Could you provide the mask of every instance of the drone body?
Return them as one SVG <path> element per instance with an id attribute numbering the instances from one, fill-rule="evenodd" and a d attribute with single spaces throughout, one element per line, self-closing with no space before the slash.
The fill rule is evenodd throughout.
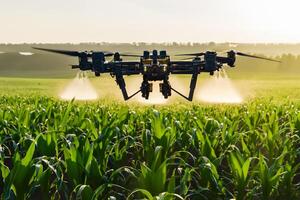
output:
<path id="1" fill-rule="evenodd" d="M 280 62 L 278 61 L 266 58 L 255 56 L 233 51 L 234 50 L 227 52 L 227 57 L 218 56 L 216 52 L 209 51 L 205 52 L 188 54 L 182 54 L 177 56 L 191 56 L 187 61 L 181 60 L 173 62 L 165 50 L 161 51 L 154 50 L 150 53 L 149 51 L 144 51 L 142 55 L 122 54 L 117 52 L 113 53 L 104 51 L 100 52 L 87 51 L 83 52 L 36 48 L 34 49 L 52 52 L 71 56 L 75 56 L 79 58 L 79 65 L 72 65 L 73 69 L 77 68 L 83 71 L 92 70 L 95 74 L 95 76 L 100 76 L 100 74 L 107 73 L 114 77 L 122 92 L 124 100 L 128 100 L 140 92 L 145 99 L 148 99 L 150 94 L 152 91 L 152 81 L 160 81 L 159 87 L 164 98 L 168 98 L 172 94 L 171 92 L 173 91 L 188 100 L 192 102 L 198 76 L 202 71 L 213 75 L 215 71 L 218 71 L 225 64 L 233 68 L 236 60 L 236 55 L 262 59 L 276 62 Z M 172 87 L 169 81 L 169 76 L 172 74 L 191 74 L 190 89 L 188 96 L 182 94 Z M 143 76 L 143 80 L 140 87 L 140 90 L 129 96 L 126 89 L 126 84 L 124 78 L 125 75 L 139 75 L 139 74 Z M 139 61 L 123 61 L 122 57 L 136 57 L 140 59 Z M 106 60 L 107 57 L 113 57 L 111 61 Z"/>

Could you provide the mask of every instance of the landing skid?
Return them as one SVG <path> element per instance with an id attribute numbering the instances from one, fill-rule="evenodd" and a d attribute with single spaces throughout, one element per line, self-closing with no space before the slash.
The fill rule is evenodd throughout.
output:
<path id="1" fill-rule="evenodd" d="M 188 97 L 184 95 L 175 89 L 171 87 L 172 90 L 181 96 L 189 101 L 192 101 L 193 99 L 195 89 L 197 81 L 197 80 L 199 73 L 194 73 L 191 78 L 190 84 L 190 88 L 189 95 Z"/>
<path id="2" fill-rule="evenodd" d="M 172 87 L 171 86 L 171 90 L 172 90 L 179 95 L 189 101 L 192 101 L 194 96 L 195 87 L 196 87 L 197 80 L 199 73 L 194 73 L 191 78 L 190 85 L 190 89 L 189 94 L 190 95 L 186 96 L 178 91 Z M 125 80 L 124 79 L 122 74 L 117 74 L 116 77 L 116 81 L 120 88 L 121 89 L 124 100 L 126 101 L 130 99 L 136 95 L 143 90 L 141 90 L 141 89 L 129 96 L 128 95 L 126 88 Z"/>

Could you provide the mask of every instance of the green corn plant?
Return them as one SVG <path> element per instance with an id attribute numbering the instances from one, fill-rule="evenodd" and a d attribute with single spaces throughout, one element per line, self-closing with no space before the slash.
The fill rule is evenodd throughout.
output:
<path id="1" fill-rule="evenodd" d="M 167 160 L 162 160 L 162 148 L 163 147 L 159 146 L 155 148 L 154 158 L 149 168 L 146 164 L 147 163 L 141 163 L 140 176 L 139 174 L 138 182 L 139 187 L 148 191 L 153 195 L 157 195 L 165 191 L 166 187 L 167 175 Z"/>
<path id="2" fill-rule="evenodd" d="M 16 195 L 16 199 L 23 199 L 26 197 L 27 193 L 30 189 L 30 187 L 35 170 L 35 168 L 33 164 L 33 157 L 35 150 L 35 142 L 33 141 L 28 149 L 24 158 L 21 158 L 19 154 L 15 154 L 14 159 L 13 167 L 9 173 L 6 177 L 5 182 L 4 191 L 3 196 L 4 194 L 4 199 L 8 199 L 13 198 L 12 195 Z"/>
<path id="3" fill-rule="evenodd" d="M 70 196 L 70 199 L 83 200 L 92 200 L 93 195 L 94 191 L 92 189 L 89 185 L 82 185 L 80 184 L 76 186 Z"/>
<path id="4" fill-rule="evenodd" d="M 98 173 L 100 173 L 101 172 L 97 171 L 98 166 L 94 169 L 90 169 L 92 165 L 94 167 L 97 162 L 93 156 L 93 146 L 91 146 L 87 138 L 84 143 L 82 151 L 79 151 L 79 145 L 77 148 L 73 145 L 70 146 L 70 149 L 65 148 L 64 153 L 65 158 L 66 162 L 66 166 L 67 172 L 70 177 L 75 185 L 83 184 L 87 182 L 87 177 L 93 178 L 90 174 L 90 173 L 94 173 L 94 175 L 98 175 L 97 177 L 99 177 Z"/>
<path id="5" fill-rule="evenodd" d="M 299 191 L 300 187 L 299 183 L 295 183 L 296 176 L 300 174 L 296 172 L 298 171 L 300 167 L 300 163 L 299 163 L 294 166 L 287 164 L 284 166 L 284 170 L 283 179 L 278 188 L 279 188 L 279 195 L 281 198 L 290 199 L 296 199 L 300 198 L 300 194 L 298 193 L 297 195 L 297 191 Z"/>
<path id="6" fill-rule="evenodd" d="M 203 156 L 207 157 L 210 161 L 215 162 L 216 165 L 219 162 L 216 155 L 215 150 L 212 145 L 212 143 L 209 136 L 200 132 L 197 132 L 197 138 L 199 142 L 200 148 L 200 152 L 199 152 L 201 156 Z"/>
<path id="7" fill-rule="evenodd" d="M 184 186 L 183 189 L 185 190 L 184 195 L 185 196 L 193 197 L 197 199 L 215 199 L 219 197 L 224 195 L 224 187 L 219 173 L 216 166 L 207 157 L 203 156 L 198 158 L 197 163 L 199 166 L 188 169 L 185 169 L 183 176 L 184 177 L 180 180 L 183 181 L 180 185 L 180 186 Z M 197 187 L 194 192 L 190 192 L 190 188 L 186 187 L 186 185 L 192 185 L 194 184 L 198 185 L 197 186 Z M 185 184 L 187 183 L 191 183 L 189 184 Z"/>
<path id="8" fill-rule="evenodd" d="M 241 105 L 213 105 L 176 103 L 172 106 L 144 106 L 107 101 L 91 102 L 66 102 L 51 98 L 36 96 L 31 97 L 17 96 L 13 97 L 4 96 L 0 98 L 0 159 L 1 179 L 0 190 L 2 199 L 33 199 L 39 196 L 45 199 L 65 199 L 72 198 L 85 199 L 132 199 L 136 198 L 163 199 L 228 199 L 234 197 L 238 199 L 272 199 L 298 199 L 300 194 L 298 178 L 300 172 L 298 164 L 299 158 L 300 103 L 286 101 L 279 103 L 263 99 L 253 100 Z M 29 157 L 28 162 L 23 161 Z"/>
<path id="9" fill-rule="evenodd" d="M 41 134 L 38 136 L 37 137 L 37 149 L 40 154 L 44 156 L 55 157 L 59 156 L 58 155 L 57 137 L 55 132 L 50 132 L 52 133 Z"/>
<path id="10" fill-rule="evenodd" d="M 285 173 L 284 172 L 283 168 L 277 165 L 277 163 L 275 163 L 269 167 L 267 164 L 267 163 L 262 155 L 260 155 L 259 158 L 258 171 L 258 175 L 261 186 L 262 196 L 263 199 L 272 199 L 273 193 L 275 196 L 274 192 L 277 191 L 277 187 L 278 187 L 281 176 Z"/>
<path id="11" fill-rule="evenodd" d="M 30 190 L 30 198 L 42 197 L 44 200 L 50 199 L 50 192 L 51 184 L 50 179 L 52 174 L 52 170 L 49 168 L 44 169 L 43 165 L 39 163 L 37 163 L 33 166 L 35 166 L 35 172 L 33 178 L 34 180 L 32 188 L 34 188 L 34 190 Z"/>
<path id="12" fill-rule="evenodd" d="M 177 194 L 165 192 L 158 194 L 160 195 L 154 196 L 148 191 L 144 189 L 137 189 L 128 195 L 127 200 L 136 199 L 132 197 L 137 194 L 141 194 L 149 200 L 173 200 L 178 199 L 183 200 L 184 198 Z"/>
<path id="13" fill-rule="evenodd" d="M 237 194 L 236 195 L 236 199 L 238 200 L 245 199 L 246 196 L 247 198 L 247 192 L 248 194 L 247 188 L 249 180 L 250 179 L 249 170 L 252 158 L 250 158 L 250 157 L 246 159 L 242 157 L 242 155 L 237 150 L 236 152 L 232 151 L 229 155 L 228 162 L 230 166 L 232 173 L 234 180 L 233 178 L 233 183 L 235 186 Z"/>

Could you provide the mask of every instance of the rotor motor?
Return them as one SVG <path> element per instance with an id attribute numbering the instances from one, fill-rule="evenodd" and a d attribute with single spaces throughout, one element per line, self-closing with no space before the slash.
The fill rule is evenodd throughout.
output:
<path id="1" fill-rule="evenodd" d="M 143 58 L 145 59 L 149 59 L 150 57 L 150 52 L 148 51 L 144 51 L 143 54 Z"/>
<path id="2" fill-rule="evenodd" d="M 90 67 L 90 65 L 88 61 L 88 57 L 87 52 L 81 52 L 78 57 L 79 59 L 79 69 L 83 71 L 88 70 L 92 69 Z"/>
<path id="3" fill-rule="evenodd" d="M 217 56 L 216 52 L 212 52 L 208 51 L 209 52 L 206 52 L 204 56 L 205 64 L 204 69 L 205 67 L 205 71 L 210 72 L 210 75 L 213 75 L 213 72 L 217 70 L 216 68 L 217 64 L 216 60 Z"/>
<path id="4" fill-rule="evenodd" d="M 167 53 L 164 49 L 163 51 L 160 51 L 159 56 L 160 59 L 165 59 L 167 57 Z"/>
<path id="5" fill-rule="evenodd" d="M 233 67 L 235 67 L 234 62 L 235 64 L 236 58 L 236 52 L 232 50 L 228 52 L 227 53 L 228 63 L 227 61 L 228 66 Z"/>
<path id="6" fill-rule="evenodd" d="M 114 62 L 118 61 L 120 61 L 118 62 L 122 61 L 122 59 L 120 53 L 116 52 L 113 56 L 113 61 L 116 61 Z"/>
<path id="7" fill-rule="evenodd" d="M 103 72 L 103 64 L 105 61 L 105 56 L 103 52 L 93 52 L 92 55 L 92 63 L 93 71 L 95 72 L 95 76 L 100 76 L 100 73 Z"/>

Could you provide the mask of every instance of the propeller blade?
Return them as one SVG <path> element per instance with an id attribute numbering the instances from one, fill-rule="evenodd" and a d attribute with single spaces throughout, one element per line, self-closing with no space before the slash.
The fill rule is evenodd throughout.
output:
<path id="1" fill-rule="evenodd" d="M 266 60 L 270 61 L 275 62 L 281 63 L 281 61 L 276 60 L 272 59 L 259 56 L 258 56 L 247 54 L 240 52 L 236 52 L 236 55 L 247 57 L 259 59 Z"/>
<path id="2" fill-rule="evenodd" d="M 51 49 L 41 48 L 35 47 L 31 47 L 34 49 L 44 51 L 55 53 L 61 54 L 69 56 L 74 56 L 78 57 L 83 52 L 75 51 L 63 50 Z M 113 56 L 114 54 L 114 53 L 106 51 L 101 51 L 103 52 L 105 56 Z M 87 56 L 91 56 L 92 54 L 92 52 L 87 52 Z"/>
<path id="3" fill-rule="evenodd" d="M 120 54 L 120 56 L 129 57 L 136 57 L 140 58 L 141 56 L 142 55 L 129 54 Z"/>
<path id="4" fill-rule="evenodd" d="M 72 51 L 64 50 L 48 49 L 44 48 L 32 47 L 34 49 L 44 51 L 55 53 L 66 55 L 71 56 L 78 56 L 81 54 L 77 51 Z"/>
<path id="5" fill-rule="evenodd" d="M 179 60 L 190 60 L 196 58 L 194 57 L 190 57 L 181 59 Z"/>
<path id="6" fill-rule="evenodd" d="M 202 52 L 198 53 L 192 53 L 182 54 L 178 54 L 174 56 L 202 56 L 206 54 Z"/>

